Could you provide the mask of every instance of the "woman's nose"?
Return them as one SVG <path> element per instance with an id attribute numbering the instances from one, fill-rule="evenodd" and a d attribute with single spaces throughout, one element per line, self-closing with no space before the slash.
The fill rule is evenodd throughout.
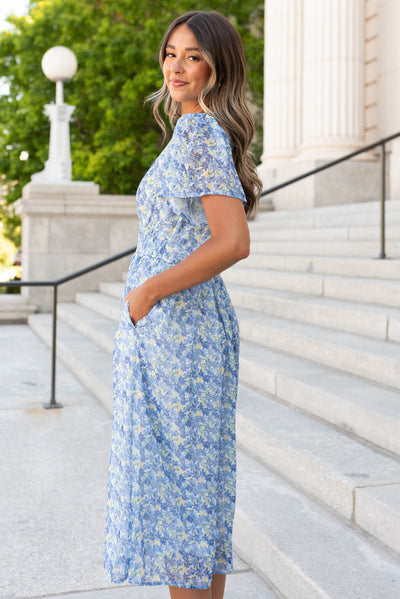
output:
<path id="1" fill-rule="evenodd" d="M 176 57 L 173 62 L 171 66 L 171 70 L 174 72 L 181 72 L 183 69 L 183 64 L 181 59 L 177 57 Z"/>

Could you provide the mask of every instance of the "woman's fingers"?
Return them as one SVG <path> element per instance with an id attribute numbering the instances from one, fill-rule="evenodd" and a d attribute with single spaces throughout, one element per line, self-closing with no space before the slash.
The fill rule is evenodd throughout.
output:
<path id="1" fill-rule="evenodd" d="M 123 306 L 129 300 L 129 313 L 133 323 L 136 324 L 138 321 L 149 313 L 153 306 L 153 304 L 149 302 L 147 295 L 144 291 L 142 286 L 138 287 L 130 290 L 123 302 Z"/>

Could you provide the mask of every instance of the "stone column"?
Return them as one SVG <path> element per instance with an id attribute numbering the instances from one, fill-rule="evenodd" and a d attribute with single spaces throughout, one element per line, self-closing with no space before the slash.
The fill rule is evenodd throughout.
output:
<path id="1" fill-rule="evenodd" d="M 32 182 L 23 188 L 23 197 L 15 203 L 16 211 L 22 218 L 22 268 L 24 280 L 54 280 L 102 260 L 136 245 L 138 232 L 138 225 L 135 200 L 135 196 L 109 195 L 99 194 L 99 186 L 90 182 L 71 182 L 63 184 L 40 183 Z M 122 272 L 128 268 L 130 256 L 60 286 L 58 290 L 59 301 L 73 301 L 77 291 L 97 291 L 99 282 L 109 280 L 121 280 Z M 34 287 L 22 287 L 22 294 L 42 312 L 51 309 L 52 288 Z"/>
<path id="2" fill-rule="evenodd" d="M 364 144 L 364 0 L 265 0 L 266 19 L 265 46 L 264 152 L 258 172 L 265 189 L 304 173 L 326 162 L 351 152 Z M 372 155 L 363 156 L 298 182 L 274 193 L 268 198 L 276 209 L 292 209 L 352 202 L 374 200 L 379 192 L 379 173 Z"/>
<path id="3" fill-rule="evenodd" d="M 378 138 L 385 137 L 400 131 L 400 63 L 399 40 L 400 2 L 396 0 L 377 0 L 374 7 L 378 16 L 377 21 L 378 34 L 375 40 L 376 45 L 377 67 L 377 112 Z M 390 193 L 392 198 L 400 200 L 400 137 L 387 145 L 388 159 L 390 166 Z"/>
<path id="4" fill-rule="evenodd" d="M 301 140 L 301 104 L 302 36 L 302 0 L 266 0 L 265 7 L 265 43 L 264 66 L 264 144 L 262 160 L 267 168 L 293 157 L 296 153 Z"/>
<path id="5" fill-rule="evenodd" d="M 364 137 L 364 124 L 363 120 L 364 100 L 363 76 L 364 72 L 364 0 L 303 0 L 304 15 L 303 20 L 303 136 L 299 159 L 334 159 L 362 146 Z"/>

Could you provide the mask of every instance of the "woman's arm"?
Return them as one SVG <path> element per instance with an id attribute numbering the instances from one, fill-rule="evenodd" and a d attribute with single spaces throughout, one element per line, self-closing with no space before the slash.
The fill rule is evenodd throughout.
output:
<path id="1" fill-rule="evenodd" d="M 149 278 L 140 286 L 131 290 L 125 298 L 124 303 L 129 300 L 129 312 L 134 323 L 143 318 L 160 299 L 201 283 L 212 278 L 240 260 L 248 257 L 250 243 L 248 227 L 243 204 L 240 199 L 226 196 L 207 195 L 201 198 L 211 234 L 209 239 L 179 263 Z"/>

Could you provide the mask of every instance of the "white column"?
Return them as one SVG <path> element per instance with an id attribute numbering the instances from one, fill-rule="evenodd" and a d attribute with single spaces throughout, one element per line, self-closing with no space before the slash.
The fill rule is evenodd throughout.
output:
<path id="1" fill-rule="evenodd" d="M 302 57 L 302 0 L 265 0 L 265 46 L 264 69 L 264 144 L 262 162 L 269 166 L 290 159 L 296 152 L 301 139 L 301 79 Z"/>
<path id="2" fill-rule="evenodd" d="M 303 109 L 303 137 L 299 159 L 308 159 L 335 158 L 360 147 L 363 143 L 364 133 L 363 110 L 364 106 L 363 96 L 364 48 L 364 0 L 303 0 Z"/>

